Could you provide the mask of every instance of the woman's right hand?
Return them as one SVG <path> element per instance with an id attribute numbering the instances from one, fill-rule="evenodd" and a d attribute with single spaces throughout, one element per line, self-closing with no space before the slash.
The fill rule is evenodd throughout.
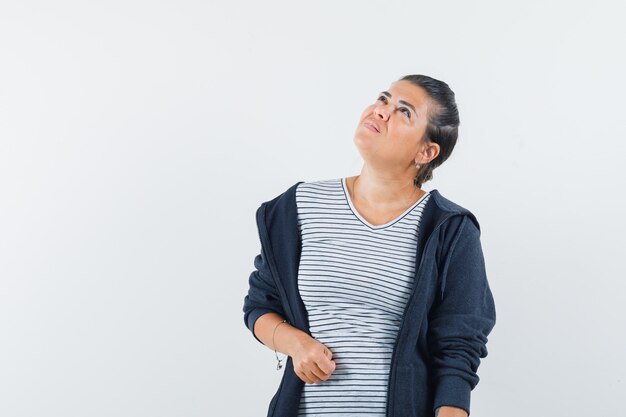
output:
<path id="1" fill-rule="evenodd" d="M 328 347 L 311 336 L 307 335 L 301 338 L 292 353 L 292 358 L 294 370 L 298 377 L 306 383 L 316 383 L 328 380 L 336 368 L 336 364 L 332 357 L 332 353 Z"/>

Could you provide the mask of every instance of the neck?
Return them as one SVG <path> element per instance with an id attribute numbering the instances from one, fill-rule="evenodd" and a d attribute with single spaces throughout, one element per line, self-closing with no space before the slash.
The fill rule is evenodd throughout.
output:
<path id="1" fill-rule="evenodd" d="M 370 206 L 382 208 L 391 208 L 403 205 L 410 201 L 414 201 L 416 197 L 423 195 L 423 191 L 414 185 L 415 169 L 409 169 L 403 173 L 378 172 L 364 165 L 359 176 L 353 180 L 353 198 L 356 194 L 357 199 L 364 202 Z"/>

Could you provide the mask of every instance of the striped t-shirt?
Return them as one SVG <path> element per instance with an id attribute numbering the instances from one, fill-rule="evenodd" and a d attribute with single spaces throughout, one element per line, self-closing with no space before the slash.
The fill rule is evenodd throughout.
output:
<path id="1" fill-rule="evenodd" d="M 422 212 L 430 195 L 428 192 L 396 218 L 382 225 L 372 225 L 357 212 L 348 193 L 345 178 L 299 183 L 296 192 L 298 223 L 302 237 L 302 249 L 298 274 L 298 288 L 308 314 L 311 334 L 332 351 L 337 367 L 329 379 L 315 384 L 304 384 L 298 416 L 339 416 L 384 417 L 391 356 L 402 316 L 414 282 L 418 227 Z"/>

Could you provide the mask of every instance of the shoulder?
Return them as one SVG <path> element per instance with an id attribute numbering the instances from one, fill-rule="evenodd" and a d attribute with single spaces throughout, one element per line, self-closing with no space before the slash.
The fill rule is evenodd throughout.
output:
<path id="1" fill-rule="evenodd" d="M 430 203 L 436 207 L 434 208 L 442 213 L 444 217 L 451 216 L 455 216 L 451 219 L 452 223 L 459 222 L 459 223 L 465 218 L 469 219 L 475 228 L 480 232 L 480 225 L 476 216 L 469 208 L 454 201 L 441 194 L 438 189 L 434 189 L 430 191 L 431 197 L 429 203 Z"/>
<path id="2" fill-rule="evenodd" d="M 323 191 L 325 190 L 334 191 L 342 187 L 342 180 L 341 176 L 336 178 L 320 179 L 316 180 L 306 181 L 300 181 L 295 184 L 296 189 L 296 193 L 300 193 L 308 191 Z"/>
<path id="3" fill-rule="evenodd" d="M 331 190 L 341 186 L 341 177 L 337 178 L 323 179 L 307 181 L 297 181 L 279 194 L 273 197 L 269 200 L 263 202 L 263 205 L 273 205 L 283 203 L 291 200 L 295 200 L 296 196 L 307 192 L 323 190 Z"/>
<path id="4" fill-rule="evenodd" d="M 282 228 L 287 225 L 292 226 L 297 225 L 298 219 L 298 214 L 297 193 L 306 193 L 307 190 L 319 192 L 319 190 L 334 190 L 338 192 L 341 188 L 340 178 L 311 181 L 298 181 L 289 186 L 288 188 L 269 200 L 265 201 L 258 207 L 256 215 L 258 222 L 262 222 L 269 228 L 277 226 Z"/>

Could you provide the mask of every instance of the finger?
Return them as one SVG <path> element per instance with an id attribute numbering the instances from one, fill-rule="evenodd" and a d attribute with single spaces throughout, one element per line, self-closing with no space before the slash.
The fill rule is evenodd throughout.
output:
<path id="1" fill-rule="evenodd" d="M 322 359 L 318 364 L 320 371 L 329 376 L 334 372 L 336 365 L 335 361 L 332 360 L 327 358 Z"/>
<path id="2" fill-rule="evenodd" d="M 313 371 L 309 369 L 305 371 L 306 378 L 308 383 L 313 384 L 317 383 L 321 381 L 313 372 Z"/>
<path id="3" fill-rule="evenodd" d="M 314 365 L 314 366 L 310 368 L 310 370 L 315 376 L 315 377 L 325 381 L 329 378 L 332 373 L 333 372 L 326 372 L 317 364 Z"/>
<path id="4" fill-rule="evenodd" d="M 326 347 L 324 349 L 324 354 L 329 358 L 327 359 L 332 359 L 333 355 L 331 350 Z"/>
<path id="5" fill-rule="evenodd" d="M 314 382 L 307 376 L 305 372 L 300 372 L 296 374 L 298 375 L 298 377 L 303 381 L 310 384 Z"/>

